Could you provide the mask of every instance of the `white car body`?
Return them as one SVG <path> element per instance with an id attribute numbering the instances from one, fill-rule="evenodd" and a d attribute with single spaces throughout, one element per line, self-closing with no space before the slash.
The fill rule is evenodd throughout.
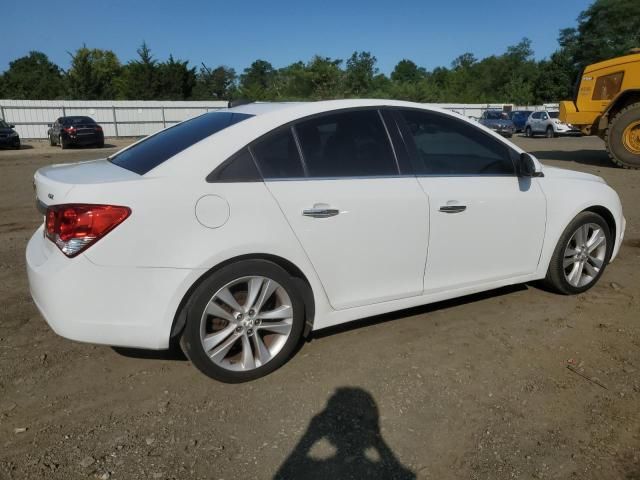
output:
<path id="1" fill-rule="evenodd" d="M 559 112 L 555 111 L 542 110 L 531 113 L 525 125 L 525 132 L 527 132 L 527 128 L 530 128 L 533 135 L 538 134 L 545 134 L 550 127 L 552 129 L 554 136 L 573 134 L 580 134 L 580 130 L 572 125 L 563 122 L 559 120 Z"/>
<path id="2" fill-rule="evenodd" d="M 626 227 L 618 194 L 599 177 L 535 164 L 540 176 L 432 176 L 400 175 L 383 178 L 319 179 L 306 178 L 268 181 L 208 183 L 205 179 L 214 169 L 250 142 L 284 124 L 328 111 L 355 108 L 407 108 L 435 112 L 482 130 L 519 155 L 522 150 L 500 136 L 459 115 L 413 103 L 381 100 L 345 100 L 294 104 L 250 104 L 230 110 L 255 115 L 192 145 L 142 176 L 105 160 L 40 168 L 35 177 L 37 199 L 45 205 L 79 203 L 122 205 L 131 208 L 131 216 L 80 255 L 69 259 L 39 228 L 28 243 L 26 254 L 31 295 L 45 319 L 57 334 L 77 341 L 152 349 L 167 349 L 178 312 L 193 285 L 210 270 L 238 258 L 267 258 L 296 267 L 310 284 L 315 308 L 311 329 L 315 330 L 370 316 L 545 277 L 552 253 L 565 227 L 582 210 L 593 208 L 608 212 L 616 230 L 612 258 L 617 254 Z M 321 205 L 337 208 L 341 214 L 322 220 L 301 215 L 302 210 Z M 442 214 L 440 206 L 466 205 L 462 215 Z"/>

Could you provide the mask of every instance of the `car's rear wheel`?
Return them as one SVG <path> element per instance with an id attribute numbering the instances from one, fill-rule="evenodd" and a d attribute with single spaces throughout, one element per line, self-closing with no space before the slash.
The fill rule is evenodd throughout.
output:
<path id="1" fill-rule="evenodd" d="M 52 135 L 49 135 L 49 138 L 50 146 L 55 146 L 56 144 Z"/>
<path id="2" fill-rule="evenodd" d="M 62 150 L 63 150 L 69 147 L 68 146 L 64 139 L 64 138 L 61 134 L 58 138 L 58 142 Z"/>
<path id="3" fill-rule="evenodd" d="M 525 136 L 530 138 L 533 137 L 533 132 L 530 126 L 527 126 L 525 130 Z"/>
<path id="4" fill-rule="evenodd" d="M 199 370 L 217 380 L 230 383 L 238 383 L 262 377 L 283 365 L 293 353 L 301 338 L 304 325 L 304 303 L 294 280 L 284 269 L 272 262 L 261 260 L 248 260 L 229 265 L 213 273 L 198 286 L 187 303 L 186 324 L 180 343 L 186 355 Z"/>
<path id="5" fill-rule="evenodd" d="M 613 240 L 608 224 L 601 216 L 593 212 L 582 212 L 572 220 L 563 233 L 559 240 L 551 260 L 545 281 L 548 286 L 560 293 L 567 294 L 576 294 L 584 292 L 593 286 L 603 273 L 605 268 L 609 261 L 613 246 Z"/>

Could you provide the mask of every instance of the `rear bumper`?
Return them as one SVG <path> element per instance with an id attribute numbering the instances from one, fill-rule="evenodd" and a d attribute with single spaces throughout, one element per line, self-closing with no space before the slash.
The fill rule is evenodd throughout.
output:
<path id="1" fill-rule="evenodd" d="M 104 141 L 104 134 L 91 134 L 89 135 L 77 135 L 73 136 L 67 135 L 66 138 L 67 143 L 71 145 L 90 145 L 97 144 Z"/>
<path id="2" fill-rule="evenodd" d="M 42 227 L 34 233 L 27 246 L 26 255 L 27 270 L 31 296 L 45 320 L 58 335 L 77 341 L 116 346 L 156 349 L 168 348 L 172 322 L 193 270 L 165 268 L 109 267 L 95 265 L 84 254 L 70 260 L 44 237 Z"/>

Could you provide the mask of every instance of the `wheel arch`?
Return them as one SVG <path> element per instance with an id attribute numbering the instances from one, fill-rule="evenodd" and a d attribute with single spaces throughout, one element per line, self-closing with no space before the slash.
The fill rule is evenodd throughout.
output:
<path id="1" fill-rule="evenodd" d="M 187 307 L 194 291 L 202 284 L 202 282 L 212 274 L 222 268 L 235 262 L 247 260 L 265 260 L 276 264 L 288 272 L 296 282 L 302 295 L 305 309 L 305 327 L 303 331 L 303 337 L 307 338 L 313 328 L 315 316 L 315 301 L 311 284 L 306 276 L 299 267 L 289 260 L 273 254 L 256 253 L 236 256 L 228 259 L 216 265 L 205 272 L 192 284 L 183 296 L 174 315 L 170 332 L 170 344 L 175 345 L 179 338 L 186 324 L 186 315 Z"/>
<path id="2" fill-rule="evenodd" d="M 607 208 L 603 206 L 599 205 L 594 205 L 583 210 L 579 213 L 586 212 L 592 212 L 599 215 L 604 219 L 608 226 L 610 231 L 611 236 L 614 241 L 611 247 L 612 251 L 616 242 L 616 233 L 617 229 L 616 222 L 615 218 L 612 212 Z"/>
<path id="3" fill-rule="evenodd" d="M 616 115 L 619 112 L 623 109 L 632 104 L 640 102 L 640 89 L 629 89 L 622 92 L 614 98 L 598 120 L 598 130 L 602 132 L 607 129 L 611 121 Z"/>

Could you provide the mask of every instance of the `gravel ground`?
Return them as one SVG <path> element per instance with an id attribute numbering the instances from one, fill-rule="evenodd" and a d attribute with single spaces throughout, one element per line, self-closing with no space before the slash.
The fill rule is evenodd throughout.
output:
<path id="1" fill-rule="evenodd" d="M 30 301 L 23 258 L 26 242 L 41 220 L 35 209 L 31 183 L 34 170 L 46 164 L 97 158 L 127 142 L 108 139 L 109 148 L 60 150 L 35 141 L 19 151 L 0 150 L 0 324 L 0 478 L 202 479 L 269 478 L 329 478 L 514 479 L 519 478 L 640 479 L 640 208 L 640 172 L 617 169 L 609 163 L 601 141 L 595 138 L 513 139 L 546 163 L 602 175 L 621 195 L 628 223 L 626 238 L 619 256 L 593 290 L 575 297 L 558 296 L 528 284 L 374 318 L 316 335 L 291 362 L 267 378 L 241 385 L 224 385 L 202 376 L 178 352 L 146 352 L 80 344 L 55 336 Z M 569 361 L 584 377 L 566 367 Z"/>

